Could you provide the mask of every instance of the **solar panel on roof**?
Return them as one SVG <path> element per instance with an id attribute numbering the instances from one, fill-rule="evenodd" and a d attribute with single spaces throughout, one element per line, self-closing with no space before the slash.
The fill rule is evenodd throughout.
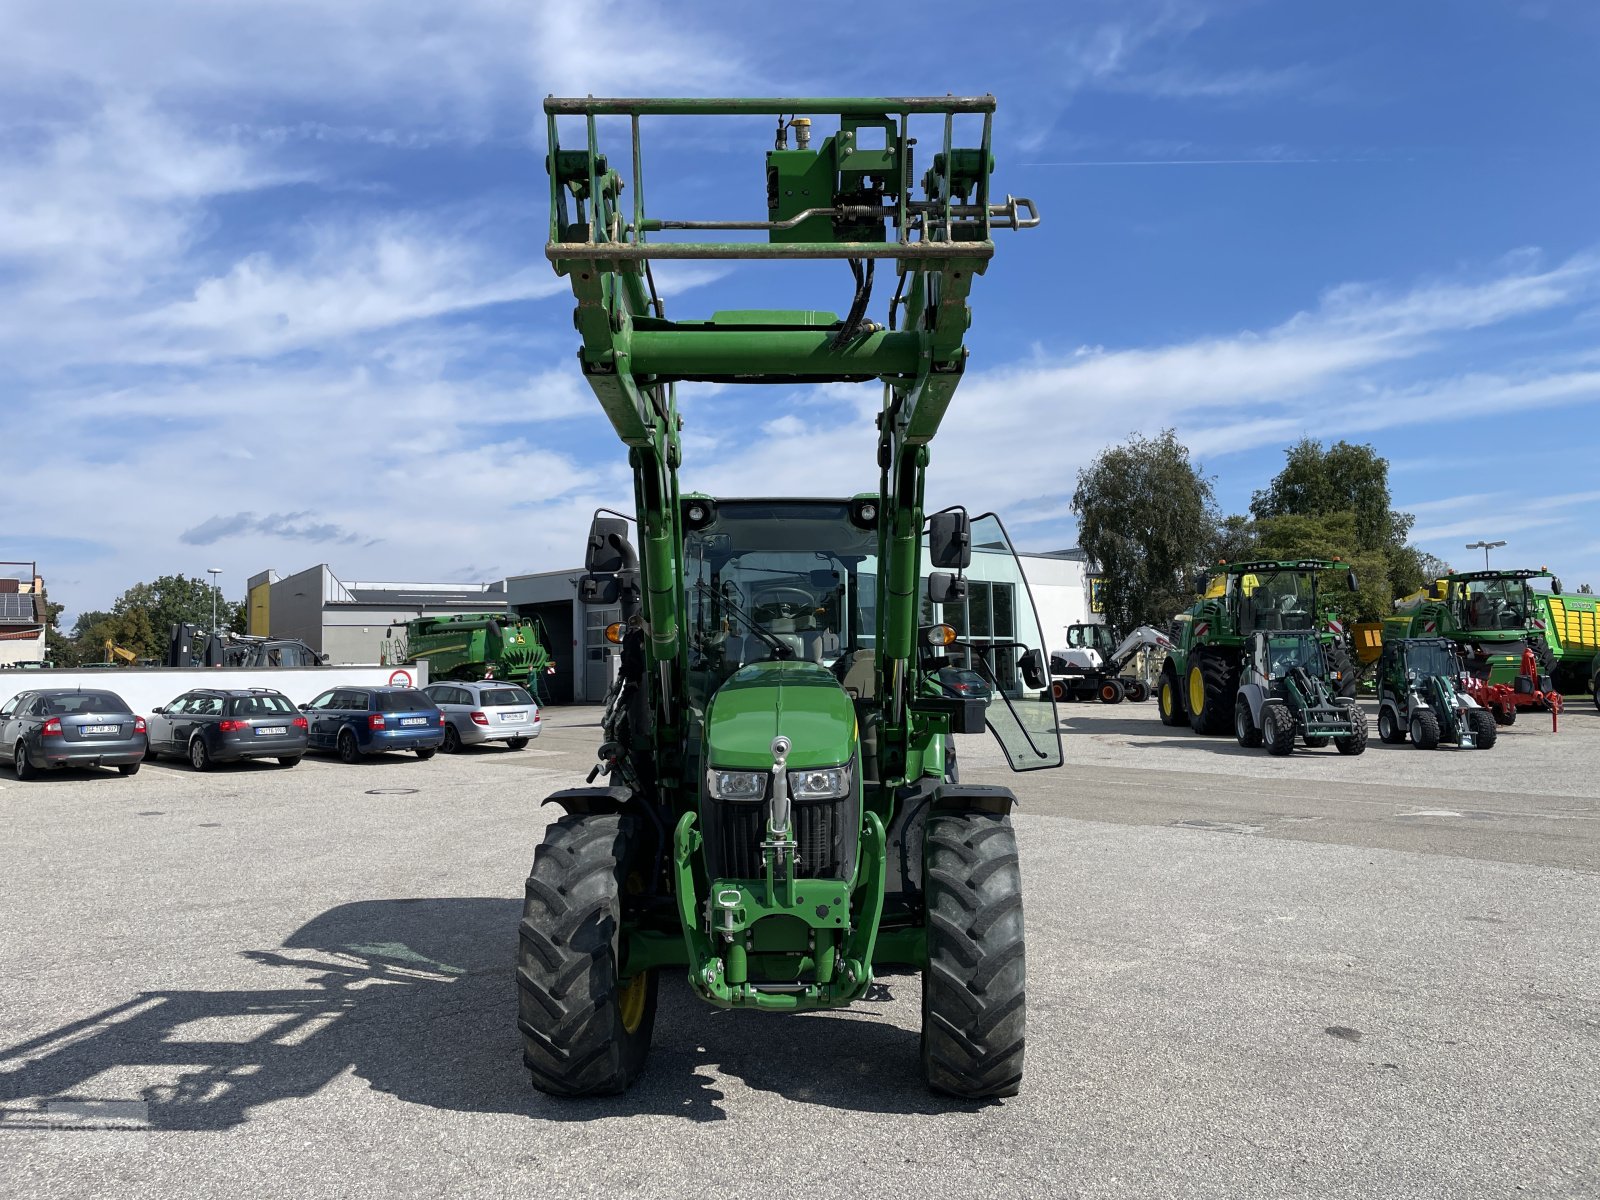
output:
<path id="1" fill-rule="evenodd" d="M 30 594 L 8 593 L 0 593 L 0 620 L 11 621 L 32 621 L 34 617 L 34 597 Z"/>

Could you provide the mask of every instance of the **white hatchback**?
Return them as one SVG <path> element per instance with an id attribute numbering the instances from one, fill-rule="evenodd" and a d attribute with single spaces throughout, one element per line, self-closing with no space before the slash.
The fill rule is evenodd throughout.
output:
<path id="1" fill-rule="evenodd" d="M 531 739 L 539 736 L 541 721 L 537 704 L 526 688 L 503 681 L 485 680 L 476 682 L 442 682 L 429 685 L 422 690 L 439 706 L 445 717 L 445 752 L 457 752 L 464 746 L 500 741 L 513 750 L 523 749 Z"/>

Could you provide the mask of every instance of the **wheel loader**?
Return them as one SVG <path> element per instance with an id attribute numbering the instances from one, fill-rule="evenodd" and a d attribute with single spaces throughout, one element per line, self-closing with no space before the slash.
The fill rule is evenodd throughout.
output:
<path id="1" fill-rule="evenodd" d="M 922 1075 L 930 1088 L 967 1099 L 1014 1095 L 1023 1081 L 1026 988 L 1022 893 L 1008 788 L 958 781 L 953 737 L 992 731 L 1014 770 L 1058 767 L 1063 759 L 1037 615 L 1002 521 L 957 507 L 927 514 L 923 490 L 934 437 L 965 369 L 969 290 L 994 253 L 991 230 L 1037 224 L 1030 201 L 990 196 L 992 96 L 938 98 L 713 100 L 547 99 L 551 220 L 547 257 L 575 291 L 580 369 L 625 448 L 634 479 L 634 512 L 595 514 L 579 600 L 616 611 L 606 636 L 621 647 L 590 786 L 563 790 L 527 880 L 517 967 L 521 1044 L 534 1087 L 561 1097 L 616 1093 L 644 1068 L 664 977 L 677 976 L 711 1006 L 781 1012 L 844 1008 L 888 975 L 922 975 Z M 863 445 L 861 492 L 827 499 L 761 495 L 722 497 L 684 490 L 679 382 L 725 385 L 878 384 L 882 394 L 874 454 Z M 662 117 L 714 117 L 743 137 L 760 116 L 776 121 L 754 192 L 766 194 L 766 218 L 647 216 L 643 201 L 641 126 Z M 668 320 L 651 264 L 686 259 L 849 264 L 846 313 L 779 308 Z M 991 700 L 946 695 L 936 674 L 951 665 L 978 671 L 993 691 Z M 887 312 L 872 313 L 874 268 L 886 265 L 898 276 Z M 979 638 L 967 607 L 981 592 L 990 614 Z M 599 132 L 624 128 L 619 156 Z M 725 242 L 683 239 L 726 230 Z M 628 190 L 616 163 L 632 164 Z"/>
<path id="2" fill-rule="evenodd" d="M 1469 673 L 1456 643 L 1445 637 L 1427 638 L 1398 638 L 1385 642 L 1378 665 L 1377 694 L 1379 707 L 1378 726 L 1380 739 L 1387 744 L 1404 744 L 1408 739 L 1419 749 L 1433 749 L 1445 742 L 1459 747 L 1487 749 L 1494 747 L 1498 734 L 1495 716 L 1475 699 L 1465 686 Z"/>
<path id="3" fill-rule="evenodd" d="M 1255 630 L 1248 639 L 1241 665 L 1241 683 L 1235 698 L 1234 725 L 1237 742 L 1246 748 L 1264 745 L 1270 755 L 1281 756 L 1291 754 L 1297 739 L 1310 749 L 1324 748 L 1331 741 L 1342 756 L 1364 754 L 1368 738 L 1366 719 L 1353 698 L 1338 695 L 1324 645 L 1315 630 Z"/>

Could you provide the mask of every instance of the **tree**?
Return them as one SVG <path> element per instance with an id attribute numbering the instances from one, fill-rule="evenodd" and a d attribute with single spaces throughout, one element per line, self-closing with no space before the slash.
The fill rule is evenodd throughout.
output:
<path id="1" fill-rule="evenodd" d="M 1079 544 L 1102 573 L 1107 621 L 1124 631 L 1144 622 L 1163 626 L 1189 602 L 1188 578 L 1203 565 L 1216 528 L 1212 484 L 1190 461 L 1188 450 L 1169 428 L 1153 439 L 1134 433 L 1126 443 L 1103 450 L 1093 462 L 1079 472 L 1071 508 L 1079 519 Z"/>
<path id="2" fill-rule="evenodd" d="M 1589 595 L 1595 594 L 1592 586 L 1587 583 L 1579 584 L 1578 590 L 1578 594 Z"/>
<path id="3" fill-rule="evenodd" d="M 1320 574 L 1319 587 L 1325 614 L 1336 614 L 1346 621 L 1376 621 L 1390 613 L 1391 586 L 1386 556 L 1380 551 L 1358 549 L 1357 515 L 1347 511 L 1324 516 L 1287 515 L 1259 520 L 1255 525 L 1258 539 L 1255 553 L 1264 558 L 1287 559 L 1310 557 L 1340 559 L 1349 566 Z M 1346 570 L 1354 570 L 1360 587 L 1353 598 L 1347 589 Z"/>
<path id="4" fill-rule="evenodd" d="M 59 667 L 79 665 L 75 644 L 59 629 L 59 622 L 64 606 L 49 601 L 47 592 L 45 602 L 47 616 L 46 623 L 46 651 L 45 658 Z"/>
<path id="5" fill-rule="evenodd" d="M 1286 465 L 1265 489 L 1252 495 L 1251 512 L 1257 519 L 1286 515 L 1318 516 L 1347 510 L 1355 515 L 1355 533 L 1359 550 L 1375 550 L 1403 546 L 1414 521 L 1412 515 L 1391 510 L 1387 477 L 1388 463 L 1369 445 L 1353 445 L 1342 440 L 1325 449 L 1319 441 L 1306 438 L 1286 450 Z"/>
<path id="6" fill-rule="evenodd" d="M 1225 518 L 1218 524 L 1213 540 L 1211 552 L 1207 555 L 1208 565 L 1212 563 L 1241 561 L 1252 556 L 1256 552 L 1257 536 L 1255 525 L 1247 516 L 1235 514 Z"/>
<path id="7" fill-rule="evenodd" d="M 186 622 L 208 632 L 211 627 L 214 595 L 218 627 L 225 629 L 233 627 L 243 606 L 229 602 L 206 579 L 167 574 L 147 583 L 138 583 L 128 589 L 112 604 L 112 616 L 127 618 L 142 613 L 146 623 L 127 633 L 133 641 L 118 642 L 144 656 L 165 658 L 170 626 Z"/>

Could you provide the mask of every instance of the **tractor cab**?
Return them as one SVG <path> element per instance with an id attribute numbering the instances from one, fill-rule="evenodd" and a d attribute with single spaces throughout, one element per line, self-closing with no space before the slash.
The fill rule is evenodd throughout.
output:
<path id="1" fill-rule="evenodd" d="M 1549 572 L 1517 570 L 1505 572 L 1474 572 L 1446 577 L 1446 602 L 1457 628 L 1469 633 L 1518 633 L 1529 627 L 1537 615 L 1536 602 L 1529 579 L 1547 576 Z"/>
<path id="2" fill-rule="evenodd" d="M 1257 630 L 1309 630 L 1314 628 L 1316 616 L 1317 578 L 1315 571 L 1286 566 L 1278 569 L 1264 569 L 1228 574 L 1228 597 L 1238 615 L 1238 628 L 1243 635 Z"/>
<path id="3" fill-rule="evenodd" d="M 1251 657 L 1268 680 L 1283 680 L 1292 676 L 1297 669 L 1311 676 L 1321 677 L 1327 673 L 1327 666 L 1321 642 L 1313 630 L 1278 632 L 1257 631 L 1253 636 Z"/>
<path id="4" fill-rule="evenodd" d="M 1115 631 L 1105 624 L 1094 623 L 1068 625 L 1066 643 L 1068 650 L 1080 650 L 1091 651 L 1103 662 L 1109 659 L 1115 651 L 1117 641 Z"/>

